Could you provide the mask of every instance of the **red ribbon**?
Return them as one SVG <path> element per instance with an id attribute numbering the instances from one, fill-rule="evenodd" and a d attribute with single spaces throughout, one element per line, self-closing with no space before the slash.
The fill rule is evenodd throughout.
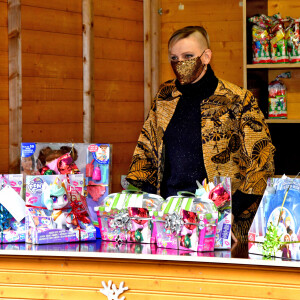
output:
<path id="1" fill-rule="evenodd" d="M 72 209 L 70 213 L 67 215 L 73 215 L 73 216 L 76 221 L 76 225 L 80 224 L 79 223 L 78 221 L 89 224 L 91 222 L 89 218 L 88 219 L 87 214 L 86 212 L 80 204 L 76 203 L 76 201 L 72 201 L 70 204 Z"/>
<path id="2" fill-rule="evenodd" d="M 39 206 L 35 206 L 27 204 L 24 206 L 38 209 L 47 209 L 48 211 L 48 208 Z"/>

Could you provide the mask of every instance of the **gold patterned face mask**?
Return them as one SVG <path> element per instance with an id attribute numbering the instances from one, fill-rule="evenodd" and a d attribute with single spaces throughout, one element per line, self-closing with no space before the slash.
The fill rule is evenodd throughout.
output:
<path id="1" fill-rule="evenodd" d="M 177 78 L 181 85 L 185 85 L 193 82 L 200 76 L 203 71 L 205 64 L 202 63 L 201 58 L 203 54 L 205 51 L 200 56 L 183 61 L 171 61 L 171 65 L 174 72 Z"/>

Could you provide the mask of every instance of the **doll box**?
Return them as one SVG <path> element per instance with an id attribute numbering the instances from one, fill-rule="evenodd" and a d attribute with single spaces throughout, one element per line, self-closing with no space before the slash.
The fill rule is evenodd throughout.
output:
<path id="1" fill-rule="evenodd" d="M 17 221 L 11 214 L 13 214 L 12 211 L 9 211 L 11 217 L 6 220 L 2 219 L 2 225 L 4 230 L 0 234 L 0 242 L 5 243 L 25 242 L 25 217 L 21 221 Z M 11 187 L 21 198 L 23 194 L 23 175 L 19 174 L 5 174 L 1 176 L 1 186 L 0 190 L 7 185 Z M 22 210 L 24 210 L 25 202 L 23 203 L 21 202 Z M 0 215 L 2 211 L 6 208 L 1 207 L 0 210 Z"/>
<path id="2" fill-rule="evenodd" d="M 163 198 L 157 195 L 144 193 L 135 193 L 124 191 L 125 192 L 112 194 L 106 197 L 102 205 L 96 209 L 98 216 L 99 223 L 102 239 L 108 241 L 118 241 L 140 243 L 155 243 L 155 229 L 152 220 L 153 211 L 157 209 L 157 207 L 163 203 Z"/>
<path id="3" fill-rule="evenodd" d="M 37 244 L 64 243 L 80 241 L 96 240 L 96 230 L 91 221 L 81 193 L 84 186 L 83 174 L 74 174 L 72 175 L 52 175 L 26 176 L 26 207 L 25 211 L 26 241 L 28 243 Z M 62 200 L 59 199 L 66 199 L 64 206 L 59 209 L 55 207 L 55 204 Z"/>
<path id="4" fill-rule="evenodd" d="M 215 206 L 212 201 L 208 199 L 204 201 L 199 198 L 180 196 L 168 197 L 163 210 L 155 214 L 155 219 L 157 234 L 156 239 L 158 247 L 182 250 L 197 251 L 214 251 L 214 247 L 218 214 Z"/>
<path id="5" fill-rule="evenodd" d="M 93 223 L 97 226 L 97 216 L 93 208 L 99 206 L 101 201 L 110 193 L 111 179 L 111 159 L 112 147 L 110 144 L 66 143 L 21 143 L 21 173 L 27 175 L 54 174 L 72 174 L 80 172 L 85 176 L 85 186 L 86 200 Z"/>
<path id="6" fill-rule="evenodd" d="M 219 212 L 218 221 L 216 232 L 215 245 L 215 249 L 222 250 L 231 249 L 231 232 L 232 220 L 231 222 L 232 216 L 232 201 L 231 182 L 231 178 L 229 177 L 216 177 L 215 176 L 214 181 L 215 186 L 216 186 L 222 182 L 222 184 L 226 192 L 229 194 L 230 198 L 226 205 L 227 208 L 222 209 L 218 209 Z"/>
<path id="7" fill-rule="evenodd" d="M 278 235 L 281 236 L 280 241 L 287 243 L 282 245 L 278 249 L 274 249 L 273 254 L 270 256 L 281 258 L 284 260 L 300 260 L 300 179 L 283 176 L 282 178 L 272 178 L 268 179 L 268 184 L 249 231 L 248 236 L 249 243 L 248 244 L 249 253 L 254 254 L 263 255 L 262 243 L 264 242 L 268 227 L 272 223 L 277 229 Z"/>

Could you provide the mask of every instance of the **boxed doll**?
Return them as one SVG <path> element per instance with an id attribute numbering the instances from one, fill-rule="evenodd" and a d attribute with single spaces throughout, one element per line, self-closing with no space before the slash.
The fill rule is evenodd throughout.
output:
<path id="1" fill-rule="evenodd" d="M 107 144 L 67 143 L 22 143 L 21 148 L 21 173 L 27 175 L 73 174 L 82 173 L 85 177 L 85 188 L 86 200 L 91 218 L 94 224 L 97 225 L 97 216 L 93 208 L 99 206 L 100 202 L 110 193 L 111 178 L 110 174 L 111 170 L 111 145 Z"/>
<path id="2" fill-rule="evenodd" d="M 216 227 L 218 219 L 218 213 L 216 207 L 212 201 L 206 197 L 195 197 L 194 194 L 185 192 L 181 193 L 178 196 L 168 197 L 166 201 L 162 206 L 160 211 L 154 213 L 157 233 L 156 239 L 158 247 L 183 250 L 200 251 L 214 251 L 215 238 L 216 232 Z"/>
<path id="3" fill-rule="evenodd" d="M 155 229 L 153 225 L 152 218 L 153 213 L 162 203 L 164 199 L 157 195 L 139 192 L 132 192 L 125 190 L 123 192 L 112 194 L 105 198 L 101 206 L 95 209 L 98 215 L 98 220 L 101 233 L 102 239 L 108 241 L 116 241 L 142 243 L 155 243 Z"/>
<path id="4" fill-rule="evenodd" d="M 268 180 L 268 184 L 248 234 L 249 246 L 249 253 L 281 258 L 285 260 L 291 259 L 294 260 L 300 260 L 300 178 L 291 178 L 284 176 L 281 178 L 271 178 Z"/>
<path id="5" fill-rule="evenodd" d="M 96 240 L 96 230 L 92 222 L 85 202 L 85 197 L 82 195 L 84 184 L 83 174 L 74 174 L 72 175 L 48 175 L 26 176 L 26 206 L 25 210 L 26 242 L 36 244 L 62 243 L 80 241 Z"/>
<path id="6" fill-rule="evenodd" d="M 4 175 L 0 175 L 0 240 L 2 243 L 6 243 L 25 242 L 25 203 L 22 197 L 23 191 L 23 175 L 19 174 L 8 174 Z"/>

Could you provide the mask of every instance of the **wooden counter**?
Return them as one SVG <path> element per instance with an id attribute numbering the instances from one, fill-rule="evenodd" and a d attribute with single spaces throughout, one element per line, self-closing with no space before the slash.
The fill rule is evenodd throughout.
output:
<path id="1" fill-rule="evenodd" d="M 300 299 L 300 262 L 276 260 L 263 260 L 258 256 L 254 259 L 249 259 L 246 251 L 237 248 L 233 251 L 219 251 L 208 253 L 180 253 L 186 255 L 164 255 L 164 251 L 148 245 L 141 247 L 131 244 L 117 246 L 113 243 L 107 243 L 99 241 L 92 243 L 35 246 L 23 244 L 4 245 L 0 251 L 0 299 L 78 299 L 82 300 L 99 299 L 108 299 L 100 291 L 103 280 L 107 283 L 110 279 L 118 287 L 122 280 L 129 289 L 122 294 L 128 300 L 169 299 Z M 134 252 L 143 252 L 138 255 Z"/>

